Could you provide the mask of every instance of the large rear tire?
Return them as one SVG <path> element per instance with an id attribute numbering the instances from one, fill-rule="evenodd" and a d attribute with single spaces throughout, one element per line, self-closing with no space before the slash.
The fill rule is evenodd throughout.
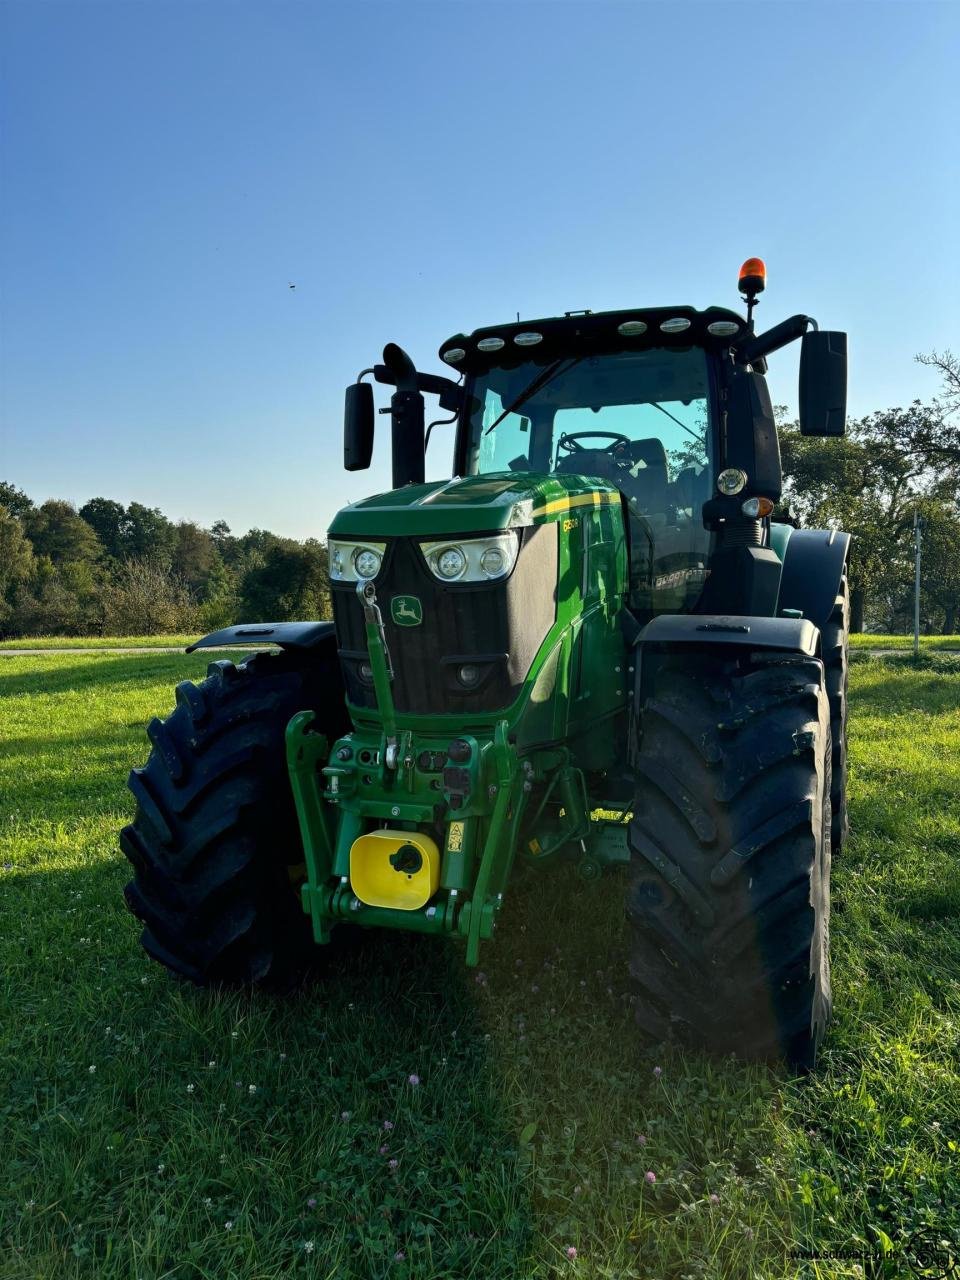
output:
<path id="1" fill-rule="evenodd" d="M 284 733 L 289 720 L 299 710 L 316 709 L 320 728 L 333 738 L 346 729 L 346 715 L 335 657 L 316 655 L 297 660 L 287 655 L 260 654 L 237 666 L 228 661 L 213 662 L 203 683 L 183 682 L 176 690 L 176 708 L 166 720 L 153 719 L 147 730 L 154 747 L 145 766 L 131 771 L 128 784 L 138 802 L 135 817 L 120 835 L 121 848 L 134 867 L 134 877 L 125 888 L 126 903 L 144 925 L 141 941 L 148 954 L 175 973 L 200 985 L 260 985 L 283 988 L 295 982 L 314 953 L 311 931 L 299 901 L 297 866 L 303 862 L 301 837 L 286 765 Z"/>
<path id="2" fill-rule="evenodd" d="M 638 993 L 637 1018 L 642 1028 L 656 1040 L 676 1036 L 707 1049 L 810 1067 L 830 1016 L 829 919 L 831 752 L 830 711 L 821 662 L 798 655 L 749 655 L 731 658 L 697 655 L 665 659 L 643 704 L 634 814 L 631 824 L 632 880 L 627 906 L 632 935 L 631 973 Z"/>
<path id="3" fill-rule="evenodd" d="M 832 746 L 832 784 L 831 797 L 832 815 L 831 854 L 836 857 L 845 842 L 849 827 L 846 797 L 847 767 L 848 660 L 850 615 L 848 580 L 844 573 L 830 618 L 821 629 L 821 638 L 826 687 L 830 705 Z"/>

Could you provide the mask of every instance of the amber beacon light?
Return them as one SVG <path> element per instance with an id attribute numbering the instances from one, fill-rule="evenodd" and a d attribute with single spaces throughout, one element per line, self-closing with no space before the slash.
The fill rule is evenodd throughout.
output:
<path id="1" fill-rule="evenodd" d="M 747 319 L 752 331 L 752 312 L 759 294 L 764 290 L 766 282 L 766 269 L 764 261 L 757 257 L 746 259 L 740 269 L 738 284 L 739 290 L 747 305 Z"/>
<path id="2" fill-rule="evenodd" d="M 740 293 L 749 298 L 754 298 L 765 289 L 766 279 L 766 269 L 764 261 L 756 256 L 746 260 L 740 268 L 738 285 Z"/>

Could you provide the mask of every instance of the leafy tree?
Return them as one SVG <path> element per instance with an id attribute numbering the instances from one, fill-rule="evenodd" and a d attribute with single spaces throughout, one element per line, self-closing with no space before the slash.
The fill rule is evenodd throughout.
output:
<path id="1" fill-rule="evenodd" d="M 34 505 L 31 499 L 21 490 L 12 484 L 4 481 L 0 481 L 0 507 L 21 520 L 28 512 L 32 510 Z"/>
<path id="2" fill-rule="evenodd" d="M 960 506 L 948 503 L 924 502 L 920 510 L 924 523 L 921 539 L 921 611 L 931 620 L 931 630 L 938 614 L 943 611 L 943 634 L 956 634 L 960 607 Z"/>
<path id="3" fill-rule="evenodd" d="M 278 620 L 327 616 L 328 611 L 329 587 L 326 547 L 314 539 L 303 544 L 269 535 L 262 551 L 258 549 L 241 582 L 239 611 L 241 621 Z"/>
<path id="4" fill-rule="evenodd" d="M 72 504 L 63 500 L 49 499 L 38 507 L 27 512 L 24 517 L 25 529 L 36 555 L 48 557 L 54 565 L 96 560 L 101 550 L 101 545 L 95 532 L 86 521 L 81 518 Z"/>
<path id="5" fill-rule="evenodd" d="M 928 354 L 919 354 L 915 358 L 920 364 L 937 369 L 942 377 L 942 388 L 938 404 L 944 416 L 949 416 L 960 411 L 960 359 L 948 349 L 941 352 L 934 351 Z"/>
<path id="6" fill-rule="evenodd" d="M 21 522 L 4 506 L 0 506 L 0 629 L 7 629 L 12 610 L 14 588 L 28 580 L 32 572 L 34 559 L 31 545 L 24 533 Z"/>
<path id="7" fill-rule="evenodd" d="M 104 595 L 104 623 L 107 633 L 145 635 L 185 630 L 194 627 L 195 606 L 185 585 L 166 565 L 156 559 L 129 559 L 123 561 Z"/>
<path id="8" fill-rule="evenodd" d="M 960 458 L 954 464 L 939 409 L 914 402 L 905 409 L 895 408 L 848 423 L 848 436 L 834 441 L 801 437 L 796 424 L 780 427 L 785 479 L 784 501 L 788 511 L 807 525 L 841 526 L 854 535 L 850 568 L 852 627 L 862 630 L 872 606 L 879 626 L 890 627 L 899 607 L 898 601 L 912 580 L 911 530 L 917 503 L 930 503 L 936 510 L 950 510 L 960 481 Z"/>
<path id="9" fill-rule="evenodd" d="M 29 590 L 15 590 L 8 623 L 11 634 L 16 636 L 79 635 L 90 633 L 94 628 L 91 624 L 91 615 L 85 611 L 85 604 L 67 582 L 63 581 L 56 571 L 48 574 L 41 573 Z"/>
<path id="10" fill-rule="evenodd" d="M 122 504 L 113 500 L 95 496 L 80 508 L 79 514 L 94 530 L 107 554 L 114 559 L 120 560 L 125 552 L 124 536 L 126 512 Z"/>
<path id="11" fill-rule="evenodd" d="M 133 501 L 126 510 L 122 533 L 123 554 L 128 558 L 138 560 L 150 560 L 169 563 L 176 543 L 176 530 L 171 521 L 157 508 L 150 508 Z"/>
<path id="12" fill-rule="evenodd" d="M 205 599 L 223 585 L 222 563 L 218 549 L 210 533 L 193 522 L 182 521 L 175 528 L 175 542 L 173 548 L 171 564 L 173 571 L 183 582 L 197 600 Z"/>
<path id="13" fill-rule="evenodd" d="M 33 553 L 31 544 L 25 536 L 21 522 L 4 507 L 0 507 L 0 597 L 4 596 L 11 585 L 28 578 L 33 568 Z"/>

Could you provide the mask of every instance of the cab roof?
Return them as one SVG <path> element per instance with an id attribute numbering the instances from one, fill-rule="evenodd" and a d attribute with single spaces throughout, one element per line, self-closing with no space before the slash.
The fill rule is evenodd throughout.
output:
<path id="1" fill-rule="evenodd" d="M 694 345 L 721 351 L 735 345 L 749 333 L 746 317 L 726 308 L 712 307 L 702 311 L 686 306 L 596 312 L 572 312 L 564 316 L 522 321 L 475 329 L 471 334 L 456 334 L 443 343 L 439 350 L 440 358 L 454 369 L 476 373 L 497 366 L 589 353 L 641 349 L 649 346 L 686 347 Z M 710 326 L 719 326 L 721 331 L 710 333 Z"/>

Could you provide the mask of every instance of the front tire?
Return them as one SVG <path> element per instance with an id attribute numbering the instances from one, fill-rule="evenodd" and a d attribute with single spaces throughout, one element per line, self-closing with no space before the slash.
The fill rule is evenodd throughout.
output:
<path id="1" fill-rule="evenodd" d="M 632 949 L 631 972 L 638 994 L 637 1018 L 643 1030 L 658 1040 L 676 1034 L 699 1046 L 748 1058 L 783 1059 L 795 1066 L 811 1067 L 830 1015 L 829 922 L 831 751 L 830 711 L 822 663 L 796 654 L 725 658 L 698 654 L 662 662 L 643 705 L 634 814 L 631 824 L 632 882 L 628 897 Z"/>
<path id="2" fill-rule="evenodd" d="M 848 581 L 845 573 L 842 578 L 831 616 L 821 630 L 821 640 L 826 686 L 831 711 L 832 771 L 831 805 L 832 809 L 831 855 L 836 857 L 846 840 L 849 826 L 846 796 L 848 761 L 847 748 L 848 665 L 850 613 Z"/>
<path id="3" fill-rule="evenodd" d="M 120 845 L 135 871 L 124 892 L 129 908 L 144 924 L 141 942 L 148 954 L 173 972 L 201 986 L 220 985 L 286 987 L 296 981 L 314 953 L 311 930 L 298 898 L 296 867 L 303 862 L 301 837 L 286 765 L 284 730 L 295 712 L 317 709 L 320 728 L 333 738 L 346 728 L 346 716 L 336 659 L 317 655 L 300 664 L 286 655 L 259 654 L 238 666 L 228 661 L 214 662 L 202 684 L 184 682 L 176 688 L 176 709 L 165 721 L 153 720 L 147 730 L 154 747 L 145 766 L 131 771 L 128 784 L 138 802 L 134 821 L 121 831 Z"/>

